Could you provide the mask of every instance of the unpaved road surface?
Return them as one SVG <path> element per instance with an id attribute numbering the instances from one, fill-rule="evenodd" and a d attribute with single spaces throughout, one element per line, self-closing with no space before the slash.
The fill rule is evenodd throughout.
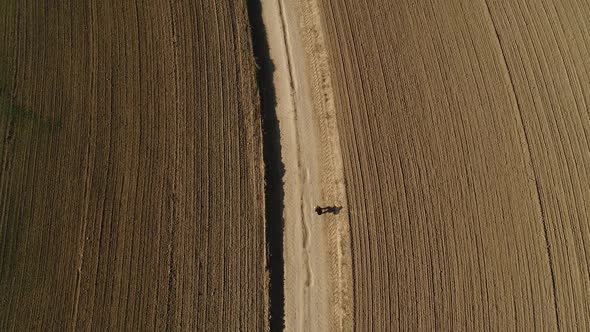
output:
<path id="1" fill-rule="evenodd" d="M 332 67 L 336 109 L 343 156 L 350 221 L 354 286 L 354 322 L 356 330 L 505 330 L 515 328 L 527 330 L 590 329 L 590 276 L 588 256 L 590 249 L 590 117 L 590 7 L 587 1 L 565 0 L 412 1 L 356 0 L 332 1 L 320 0 Z"/>
<path id="2" fill-rule="evenodd" d="M 197 330 L 258 331 L 267 325 L 267 283 L 265 269 L 264 206 L 261 132 L 255 71 L 247 14 L 244 1 L 11 1 L 0 1 L 0 330 L 88 330 Z"/>
<path id="3" fill-rule="evenodd" d="M 321 29 L 321 19 L 316 1 L 264 0 L 262 4 L 264 18 L 274 70 L 273 81 L 276 93 L 276 111 L 279 124 L 283 165 L 285 169 L 284 182 L 284 297 L 284 319 L 286 331 L 323 331 L 349 329 L 352 322 L 351 307 L 350 235 L 346 210 L 341 210 L 336 214 L 317 215 L 314 209 L 317 205 L 340 207 L 347 206 L 344 186 L 342 164 L 326 45 Z"/>

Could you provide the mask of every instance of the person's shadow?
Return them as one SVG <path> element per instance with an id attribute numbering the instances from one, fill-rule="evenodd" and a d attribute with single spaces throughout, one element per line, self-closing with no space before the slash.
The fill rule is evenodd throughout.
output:
<path id="1" fill-rule="evenodd" d="M 335 215 L 339 214 L 343 207 L 341 206 L 332 206 L 324 207 L 316 206 L 315 211 L 318 215 L 321 215 L 327 213 L 331 213 Z"/>

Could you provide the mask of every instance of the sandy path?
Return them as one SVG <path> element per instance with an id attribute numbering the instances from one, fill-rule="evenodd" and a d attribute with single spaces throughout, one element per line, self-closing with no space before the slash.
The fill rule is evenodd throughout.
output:
<path id="1" fill-rule="evenodd" d="M 317 8 L 311 0 L 297 4 L 287 1 L 263 0 L 263 15 L 269 41 L 271 58 L 275 67 L 274 82 L 277 98 L 277 115 L 280 124 L 282 153 L 285 166 L 285 213 L 285 322 L 287 330 L 339 330 L 351 327 L 351 280 L 348 227 L 348 221 L 338 134 L 336 128 L 330 81 L 323 42 L 320 34 Z M 332 205 L 345 207 L 339 215 L 329 215 L 317 216 L 313 210 L 316 205 Z"/>

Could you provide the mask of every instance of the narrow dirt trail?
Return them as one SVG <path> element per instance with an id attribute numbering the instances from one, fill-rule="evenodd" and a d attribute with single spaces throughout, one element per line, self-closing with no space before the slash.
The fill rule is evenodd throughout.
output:
<path id="1" fill-rule="evenodd" d="M 275 69 L 273 77 L 277 103 L 276 108 L 281 134 L 281 147 L 285 173 L 284 179 L 285 261 L 285 323 L 287 330 L 340 330 L 351 326 L 351 280 L 348 220 L 339 141 L 335 120 L 331 85 L 327 63 L 327 57 L 319 27 L 319 18 L 315 1 L 304 1 L 297 4 L 285 1 L 270 0 L 262 1 L 263 13 L 272 61 Z M 315 205 L 344 207 L 338 214 L 317 216 L 314 211 Z"/>

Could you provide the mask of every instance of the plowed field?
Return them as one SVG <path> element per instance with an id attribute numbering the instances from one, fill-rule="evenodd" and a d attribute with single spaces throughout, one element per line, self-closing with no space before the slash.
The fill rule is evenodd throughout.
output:
<path id="1" fill-rule="evenodd" d="M 590 329 L 590 275 L 588 257 L 590 249 L 590 108 L 590 7 L 588 2 L 572 0 L 404 1 L 368 0 L 320 1 L 321 7 L 330 51 L 350 216 L 354 286 L 355 324 L 356 330 L 505 330 L 514 328 L 527 330 Z"/>
<path id="2" fill-rule="evenodd" d="M 248 19 L 244 1 L 18 1 L 0 1 L 0 330 L 151 330 L 257 331 L 267 325 L 267 283 L 265 270 L 264 191 L 259 102 Z"/>
<path id="3" fill-rule="evenodd" d="M 401 0 L 97 1 L 0 1 L 0 330 L 155 330 L 256 331 L 273 329 L 386 331 L 397 330 L 590 330 L 590 4 L 582 0 Z"/>

